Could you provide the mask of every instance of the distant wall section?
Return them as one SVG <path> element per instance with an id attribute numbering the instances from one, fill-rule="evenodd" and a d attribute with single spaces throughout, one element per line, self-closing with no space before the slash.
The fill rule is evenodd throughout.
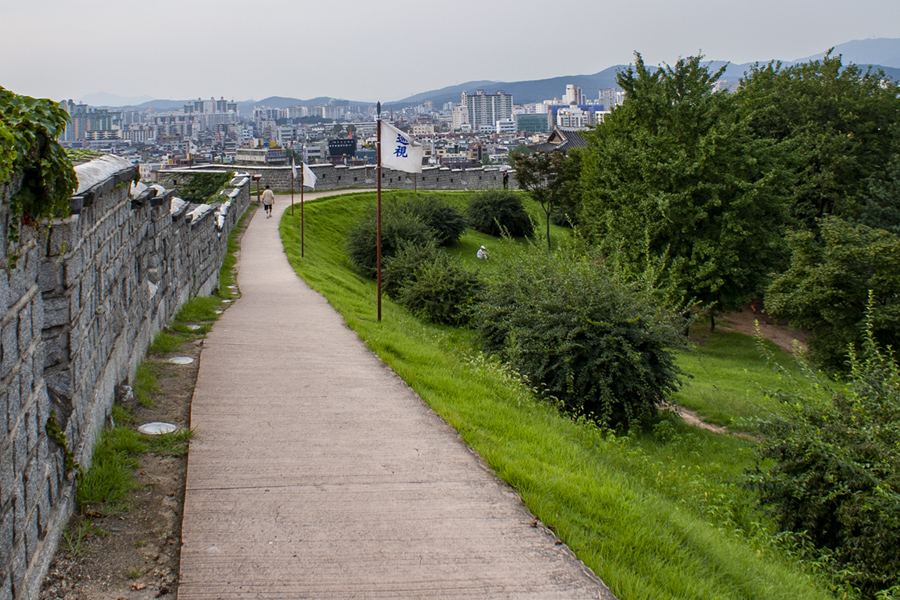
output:
<path id="1" fill-rule="evenodd" d="M 498 189 L 503 187 L 503 170 L 495 168 L 450 169 L 445 167 L 423 167 L 422 174 L 414 175 L 383 168 L 382 177 L 382 189 L 459 190 L 476 190 Z M 260 176 L 260 190 L 269 185 L 274 191 L 287 192 L 291 191 L 291 167 L 240 166 L 226 165 L 219 167 L 207 165 L 200 167 L 158 171 L 158 182 L 166 187 L 174 187 L 185 182 L 193 173 L 218 172 L 234 169 Z M 317 178 L 316 191 L 323 191 L 352 188 L 376 188 L 376 166 L 309 165 Z M 509 189 L 516 189 L 515 171 L 506 171 L 509 175 Z M 300 193 L 300 178 L 294 180 L 295 193 Z M 256 183 L 254 182 L 250 193 L 256 195 Z"/>

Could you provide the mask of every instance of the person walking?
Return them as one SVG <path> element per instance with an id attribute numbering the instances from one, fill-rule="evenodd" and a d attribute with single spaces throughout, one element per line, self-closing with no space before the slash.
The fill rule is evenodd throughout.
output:
<path id="1" fill-rule="evenodd" d="M 266 185 L 265 190 L 262 195 L 262 202 L 264 206 L 267 216 L 266 218 L 271 218 L 272 214 L 272 209 L 274 202 L 274 194 L 268 185 Z"/>

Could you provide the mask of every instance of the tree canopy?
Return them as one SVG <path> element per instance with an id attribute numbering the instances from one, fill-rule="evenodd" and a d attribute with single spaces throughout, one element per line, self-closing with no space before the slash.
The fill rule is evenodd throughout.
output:
<path id="1" fill-rule="evenodd" d="M 612 259 L 638 271 L 662 256 L 665 264 L 663 277 L 679 301 L 692 298 L 717 310 L 727 310 L 743 302 L 763 288 L 771 271 L 783 267 L 787 256 L 783 235 L 787 223 L 789 194 L 793 181 L 790 172 L 783 167 L 776 143 L 754 136 L 749 122 L 736 111 L 732 94 L 715 91 L 721 71 L 711 73 L 698 56 L 680 60 L 674 65 L 650 70 L 636 53 L 635 65 L 620 73 L 617 80 L 626 93 L 626 100 L 599 126 L 588 134 L 582 177 L 583 197 L 582 221 L 586 235 Z"/>
<path id="2" fill-rule="evenodd" d="M 784 150 L 782 156 L 788 166 L 797 176 L 794 191 L 793 213 L 807 226 L 814 226 L 814 219 L 830 214 L 851 218 L 860 210 L 861 197 L 871 176 L 885 169 L 900 147 L 900 98 L 896 84 L 887 80 L 882 72 L 865 71 L 853 64 L 844 66 L 841 57 L 828 53 L 823 59 L 784 67 L 779 63 L 753 67 L 744 79 L 735 95 L 741 114 L 748 122 L 755 138 L 774 141 Z"/>

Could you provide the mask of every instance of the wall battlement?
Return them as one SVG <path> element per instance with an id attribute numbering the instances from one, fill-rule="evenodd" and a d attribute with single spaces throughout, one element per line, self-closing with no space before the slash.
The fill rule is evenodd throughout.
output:
<path id="1" fill-rule="evenodd" d="M 466 169 L 451 169 L 443 167 L 423 167 L 423 172 L 416 176 L 390 169 L 382 169 L 382 189 L 459 190 L 470 190 L 474 191 L 503 188 L 503 170 L 489 167 Z M 291 191 L 291 168 L 244 165 L 206 165 L 198 167 L 158 171 L 158 182 L 167 187 L 173 187 L 179 183 L 184 184 L 185 178 L 196 172 L 221 172 L 234 169 L 260 176 L 260 188 L 269 185 L 274 191 L 287 192 Z M 376 166 L 309 165 L 317 178 L 316 191 L 323 191 L 352 188 L 376 188 Z M 516 189 L 515 171 L 509 171 L 509 189 Z M 294 179 L 295 192 L 299 194 L 299 179 Z M 255 185 L 250 193 L 255 193 Z"/>
<path id="2" fill-rule="evenodd" d="M 25 227 L 19 249 L 20 258 L 15 270 L 0 269 L 0 551 L 0 599 L 36 597 L 74 503 L 74 478 L 64 470 L 64 448 L 46 432 L 52 414 L 75 458 L 85 468 L 89 467 L 95 441 L 111 411 L 116 386 L 131 380 L 153 337 L 191 296 L 210 294 L 217 286 L 229 234 L 250 203 L 250 177 L 237 175 L 232 182 L 231 201 L 210 207 L 188 205 L 173 198 L 173 192 L 142 186 L 131 188 L 138 169 L 126 161 L 107 156 L 76 168 L 80 186 L 70 202 L 71 216 L 54 222 L 40 235 Z M 0 188 L 0 223 L 9 220 L 9 198 L 18 188 L 16 181 Z M 5 237 L 0 253 L 7 260 Z"/>

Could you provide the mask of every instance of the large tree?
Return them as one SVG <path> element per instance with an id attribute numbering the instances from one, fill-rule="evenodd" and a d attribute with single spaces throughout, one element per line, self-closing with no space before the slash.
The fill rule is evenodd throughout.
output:
<path id="1" fill-rule="evenodd" d="M 741 114 L 747 118 L 755 137 L 775 142 L 785 150 L 783 156 L 788 167 L 797 174 L 793 211 L 803 224 L 815 228 L 815 219 L 832 213 L 852 220 L 858 212 L 870 177 L 884 170 L 900 147 L 900 97 L 897 84 L 885 78 L 882 72 L 862 69 L 854 64 L 843 66 L 841 57 L 829 54 L 821 60 L 784 67 L 778 63 L 753 67 L 735 95 Z"/>
<path id="2" fill-rule="evenodd" d="M 783 168 L 775 142 L 754 138 L 747 119 L 740 116 L 730 93 L 715 91 L 721 72 L 710 72 L 698 56 L 680 60 L 674 65 L 650 70 L 636 53 L 635 65 L 619 73 L 618 80 L 627 97 L 598 128 L 586 134 L 589 145 L 584 155 L 582 225 L 589 239 L 599 244 L 609 258 L 634 271 L 663 260 L 662 275 L 678 301 L 694 299 L 716 311 L 731 309 L 762 290 L 771 271 L 782 266 L 787 256 L 783 233 L 786 225 L 790 172 Z"/>

